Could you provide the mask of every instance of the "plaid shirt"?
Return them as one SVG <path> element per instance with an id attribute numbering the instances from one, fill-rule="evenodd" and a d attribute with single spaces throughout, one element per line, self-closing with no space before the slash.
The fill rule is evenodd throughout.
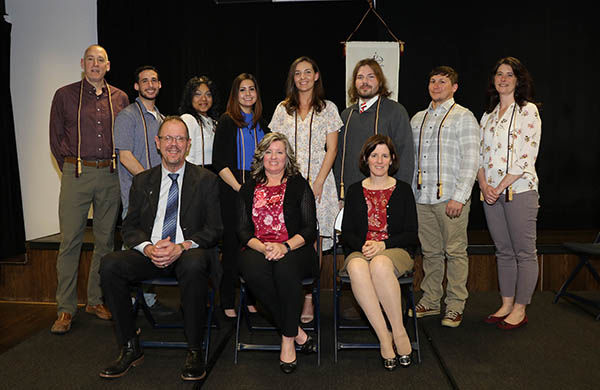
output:
<path id="1" fill-rule="evenodd" d="M 445 202 L 451 199 L 464 204 L 470 198 L 473 185 L 479 165 L 479 127 L 477 121 L 471 111 L 457 104 L 452 98 L 433 109 L 431 102 L 428 109 L 419 112 L 412 118 L 411 124 L 415 146 L 415 173 L 412 185 L 416 202 L 422 204 L 433 204 Z M 420 166 L 422 181 L 421 188 L 417 190 L 418 172 Z M 439 180 L 442 186 L 442 196 L 438 200 L 438 168 L 439 170 Z M 438 157 L 438 132 L 441 124 L 439 153 Z"/>

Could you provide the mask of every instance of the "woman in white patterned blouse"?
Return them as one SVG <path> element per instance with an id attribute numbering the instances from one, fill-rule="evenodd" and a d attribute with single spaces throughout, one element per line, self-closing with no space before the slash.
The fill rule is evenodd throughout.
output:
<path id="1" fill-rule="evenodd" d="M 515 329 L 527 324 L 526 307 L 530 302 L 538 277 L 538 268 L 536 246 L 536 224 L 539 205 L 538 180 L 535 168 L 541 133 L 541 121 L 537 105 L 533 100 L 533 84 L 530 74 L 522 63 L 514 57 L 507 57 L 498 61 L 491 72 L 488 93 L 488 106 L 481 120 L 481 132 L 480 167 L 478 173 L 478 180 L 483 200 L 488 227 L 496 248 L 499 283 L 502 303 L 499 309 L 484 320 L 506 330 Z"/>

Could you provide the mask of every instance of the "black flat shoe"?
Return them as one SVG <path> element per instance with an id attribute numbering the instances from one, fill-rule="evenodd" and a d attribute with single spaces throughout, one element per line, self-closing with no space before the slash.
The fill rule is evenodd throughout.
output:
<path id="1" fill-rule="evenodd" d="M 398 362 L 397 358 L 396 357 L 390 358 L 383 358 L 382 356 L 382 361 L 384 369 L 389 370 L 387 371 L 392 371 L 396 369 Z"/>
<path id="2" fill-rule="evenodd" d="M 410 354 L 406 355 L 399 355 L 397 356 L 397 360 L 401 367 L 406 368 L 410 366 L 412 362 L 411 355 L 412 357 L 412 351 Z"/>
<path id="3" fill-rule="evenodd" d="M 290 374 L 294 372 L 297 366 L 297 359 L 292 362 L 288 363 L 287 363 L 280 360 L 280 369 L 286 374 Z"/>
<path id="4" fill-rule="evenodd" d="M 301 345 L 295 342 L 298 347 L 299 347 L 299 351 L 304 354 L 309 354 L 314 353 L 317 351 L 317 347 L 312 337 L 308 335 L 306 341 L 302 344 Z"/>
<path id="5" fill-rule="evenodd" d="M 123 346 L 119 356 L 116 361 L 113 362 L 112 365 L 104 369 L 99 375 L 104 378 L 117 378 L 126 374 L 131 367 L 137 367 L 143 362 L 144 356 L 142 349 L 141 349 L 138 336 L 136 335 Z"/>
<path id="6" fill-rule="evenodd" d="M 203 379 L 206 375 L 205 366 L 201 349 L 188 349 L 186 360 L 182 369 L 181 374 L 181 379 L 188 381 L 194 381 Z"/>

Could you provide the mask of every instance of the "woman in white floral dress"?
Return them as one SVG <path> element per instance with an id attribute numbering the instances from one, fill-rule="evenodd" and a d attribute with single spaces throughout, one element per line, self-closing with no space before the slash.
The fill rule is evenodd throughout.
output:
<path id="1" fill-rule="evenodd" d="M 522 63 L 514 57 L 507 57 L 498 61 L 492 71 L 488 91 L 488 106 L 481 120 L 481 156 L 478 180 L 484 203 L 484 210 L 489 230 L 496 248 L 499 283 L 502 303 L 500 308 L 486 318 L 486 322 L 507 330 L 519 328 L 528 322 L 525 310 L 530 301 L 538 279 L 538 270 L 536 246 L 536 224 L 539 205 L 538 182 L 535 166 L 541 134 L 541 121 L 537 105 L 533 101 L 533 84 L 530 74 Z"/>
<path id="2" fill-rule="evenodd" d="M 318 66 L 315 61 L 307 57 L 300 57 L 291 64 L 286 83 L 286 98 L 277 107 L 269 126 L 271 131 L 283 133 L 287 136 L 294 150 L 303 177 L 308 180 L 315 196 L 320 234 L 327 237 L 323 239 L 323 249 L 326 250 L 332 247 L 332 241 L 328 238 L 333 230 L 335 218 L 339 210 L 337 193 L 332 168 L 337 152 L 337 143 L 338 131 L 343 125 L 337 107 L 330 101 L 326 100 L 321 76 Z M 312 318 L 310 295 L 307 295 L 302 315 L 302 322 L 309 322 Z"/>

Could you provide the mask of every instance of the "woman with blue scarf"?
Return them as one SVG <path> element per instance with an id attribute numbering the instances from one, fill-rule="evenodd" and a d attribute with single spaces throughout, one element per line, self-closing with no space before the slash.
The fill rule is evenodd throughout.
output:
<path id="1" fill-rule="evenodd" d="M 220 288 L 221 306 L 227 318 L 235 318 L 235 285 L 239 277 L 238 264 L 239 251 L 241 246 L 236 234 L 237 218 L 235 211 L 235 206 L 238 201 L 238 192 L 242 184 L 249 178 L 252 161 L 256 147 L 269 130 L 262 119 L 262 104 L 258 84 L 254 76 L 243 72 L 234 79 L 228 100 L 226 111 L 220 118 L 216 129 L 213 150 L 213 165 L 221 180 L 220 193 L 222 218 L 224 227 L 222 260 L 223 270 L 223 276 Z M 253 305 L 249 305 L 249 309 L 252 313 L 256 311 Z"/>

